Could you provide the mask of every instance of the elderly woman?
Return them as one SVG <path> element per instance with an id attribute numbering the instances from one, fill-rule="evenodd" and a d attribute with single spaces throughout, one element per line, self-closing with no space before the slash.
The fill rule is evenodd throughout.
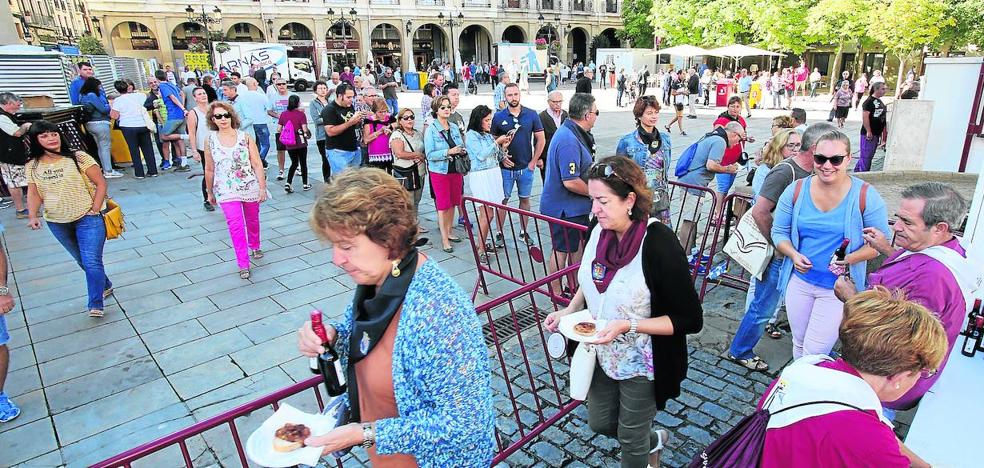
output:
<path id="1" fill-rule="evenodd" d="M 468 157 L 461 132 L 458 126 L 451 125 L 449 119 L 452 109 L 450 99 L 446 96 L 439 96 L 432 101 L 431 114 L 435 119 L 425 132 L 424 143 L 431 183 L 434 190 L 443 250 L 448 253 L 454 252 L 450 242 L 461 242 L 460 238 L 452 235 L 454 208 L 462 203 L 463 183 L 463 174 L 455 172 L 454 158 Z"/>
<path id="2" fill-rule="evenodd" d="M 671 159 L 671 142 L 669 134 L 658 130 L 659 111 L 661 107 L 656 96 L 643 96 L 637 99 L 633 107 L 633 114 L 636 120 L 637 128 L 619 140 L 616 151 L 616 156 L 623 156 L 635 161 L 643 171 L 653 196 L 653 204 L 650 215 L 671 228 L 670 201 L 668 182 Z"/>
<path id="3" fill-rule="evenodd" d="M 766 408 L 773 414 L 791 406 L 812 401 L 836 401 L 844 404 L 808 405 L 783 413 L 784 425 L 767 429 L 760 466 L 768 468 L 794 466 L 852 466 L 863 460 L 865 466 L 892 467 L 927 466 L 899 442 L 889 422 L 881 413 L 882 402 L 896 401 L 918 382 L 934 375 L 947 352 L 947 336 L 938 319 L 923 306 L 905 300 L 900 291 L 892 292 L 879 285 L 872 290 L 858 294 L 846 303 L 839 334 L 842 345 L 841 358 L 835 360 L 825 356 L 808 356 L 798 360 L 784 370 L 779 379 L 781 387 L 774 383 L 759 402 L 759 408 Z"/>
<path id="4" fill-rule="evenodd" d="M 421 114 L 423 117 L 423 124 L 422 131 L 426 132 L 427 128 L 433 121 L 433 117 L 431 114 L 431 106 L 435 97 L 441 94 L 441 90 L 433 83 L 429 82 L 424 85 L 422 92 L 423 94 L 421 102 Z"/>
<path id="5" fill-rule="evenodd" d="M 866 261 L 876 257 L 879 253 L 864 242 L 862 228 L 872 227 L 889 234 L 885 203 L 877 190 L 861 180 L 847 174 L 851 158 L 850 141 L 844 133 L 834 131 L 819 137 L 814 152 L 814 175 L 800 180 L 786 188 L 778 201 L 771 235 L 777 250 L 785 256 L 779 278 L 779 291 L 786 291 L 785 303 L 792 334 L 794 359 L 806 355 L 829 353 L 837 339 L 837 330 L 843 315 L 843 305 L 834 295 L 833 287 L 839 274 L 848 272 L 862 290 L 865 286 Z M 834 253 L 845 238 L 849 240 L 844 262 L 835 261 Z"/>
<path id="6" fill-rule="evenodd" d="M 104 317 L 104 299 L 113 293 L 112 284 L 106 275 L 103 260 L 103 249 L 106 238 L 106 230 L 102 215 L 107 187 L 102 171 L 91 156 L 83 152 L 72 152 L 65 137 L 54 123 L 42 120 L 34 123 L 29 131 L 30 151 L 25 169 L 28 185 L 28 205 L 29 227 L 34 230 L 40 230 L 39 209 L 44 206 L 43 216 L 52 234 L 76 261 L 85 273 L 88 296 L 87 305 L 89 317 Z"/>
<path id="7" fill-rule="evenodd" d="M 471 113 L 466 140 L 467 144 L 468 156 L 471 160 L 471 170 L 467 176 L 469 188 L 475 198 L 488 202 L 499 203 L 504 197 L 501 169 L 499 171 L 499 163 L 503 155 L 503 149 L 512 141 L 512 136 L 508 134 L 502 135 L 497 138 L 490 135 L 493 113 L 490 108 L 484 105 L 478 105 Z M 477 246 L 480 262 L 487 264 L 489 260 L 487 251 L 495 251 L 497 246 L 487 241 L 494 209 L 487 206 L 480 206 L 478 216 L 480 237 Z M 500 233 L 503 228 L 499 226 Z"/>
<path id="8" fill-rule="evenodd" d="M 347 307 L 343 320 L 326 327 L 329 344 L 338 352 L 348 381 L 347 398 L 351 412 L 351 422 L 323 435 L 307 438 L 305 445 L 323 447 L 326 453 L 360 445 L 367 448 L 372 466 L 392 466 L 489 467 L 494 449 L 494 417 L 488 354 L 472 302 L 456 282 L 433 260 L 416 250 L 417 224 L 408 192 L 394 179 L 378 169 L 366 168 L 346 171 L 336 176 L 316 201 L 311 213 L 311 225 L 317 235 L 333 243 L 333 262 L 348 273 L 357 285 L 353 303 Z M 299 350 L 310 358 L 326 351 L 308 321 L 299 331 Z"/>
<path id="9" fill-rule="evenodd" d="M 651 426 L 657 411 L 664 408 L 667 400 L 680 395 L 680 384 L 688 372 L 686 334 L 697 333 L 702 327 L 702 309 L 691 283 L 686 257 L 672 230 L 649 216 L 652 202 L 647 180 L 638 165 L 628 158 L 617 156 L 603 159 L 588 170 L 587 184 L 597 225 L 591 230 L 578 273 L 579 288 L 567 308 L 549 315 L 544 323 L 549 330 L 556 330 L 561 317 L 586 307 L 595 319 L 604 319 L 608 322 L 596 339 L 598 362 L 588 393 L 588 423 L 594 431 L 617 438 L 621 445 L 623 467 L 659 466 L 659 455 L 669 434 L 664 430 L 653 432 Z"/>
<path id="10" fill-rule="evenodd" d="M 389 144 L 394 157 L 393 168 L 393 174 L 412 195 L 414 218 L 419 220 L 419 204 L 422 196 L 427 167 L 426 157 L 424 153 L 423 134 L 414 128 L 416 118 L 411 108 L 403 108 L 396 116 L 396 127 L 389 139 Z M 420 226 L 418 221 L 418 233 L 425 233 L 429 231 Z"/>
<path id="11" fill-rule="evenodd" d="M 844 79 L 841 83 L 841 87 L 833 93 L 830 100 L 834 107 L 838 128 L 842 128 L 851 108 L 853 95 L 850 88 L 850 82 Z"/>
<path id="12" fill-rule="evenodd" d="M 264 255 L 260 247 L 259 204 L 267 199 L 265 175 L 255 142 L 247 133 L 241 130 L 239 118 L 229 103 L 219 101 L 211 103 L 206 117 L 210 130 L 204 152 L 206 185 L 210 205 L 219 205 L 224 213 L 238 264 L 240 279 L 250 278 L 250 258 L 259 259 Z"/>

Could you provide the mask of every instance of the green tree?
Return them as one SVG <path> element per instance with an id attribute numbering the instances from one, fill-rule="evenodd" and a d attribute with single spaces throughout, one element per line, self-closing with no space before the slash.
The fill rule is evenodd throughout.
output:
<path id="1" fill-rule="evenodd" d="M 649 19 L 653 5 L 652 0 L 626 0 L 623 4 L 621 13 L 623 20 L 624 28 L 617 33 L 620 39 L 624 40 L 628 40 L 632 47 L 639 48 L 653 48 L 654 29 L 652 24 Z"/>
<path id="2" fill-rule="evenodd" d="M 954 49 L 963 49 L 970 45 L 984 47 L 984 0 L 947 0 L 943 2 L 946 7 L 946 16 L 954 20 L 953 27 L 944 28 L 937 40 L 935 45 L 938 49 L 947 54 Z"/>
<path id="3" fill-rule="evenodd" d="M 871 36 L 882 44 L 887 52 L 894 54 L 899 60 L 899 68 L 896 84 L 901 83 L 907 61 L 916 50 L 934 43 L 945 28 L 954 26 L 957 22 L 947 15 L 947 5 L 937 0 L 881 0 L 870 14 L 870 25 L 868 29 Z"/>
<path id="4" fill-rule="evenodd" d="M 77 43 L 80 53 L 84 55 L 106 55 L 105 49 L 100 41 L 91 35 L 86 34 L 78 38 Z"/>
<path id="5" fill-rule="evenodd" d="M 737 42 L 750 42 L 753 38 L 750 32 L 751 22 L 745 0 L 656 0 L 653 4 L 651 19 L 656 35 L 665 38 L 664 46 L 688 44 L 706 47 L 725 45 Z"/>
<path id="6" fill-rule="evenodd" d="M 802 54 L 810 44 L 822 39 L 808 29 L 809 23 L 808 19 L 811 7 L 815 4 L 817 0 L 761 0 L 747 2 L 753 31 L 764 46 L 772 50 Z"/>
<path id="7" fill-rule="evenodd" d="M 837 44 L 830 80 L 831 93 L 837 77 L 833 76 L 840 70 L 840 61 L 845 45 L 852 41 L 861 42 L 866 35 L 871 7 L 871 0 L 820 0 L 809 9 L 806 19 L 808 24 L 806 33 L 815 37 L 822 38 L 825 43 Z"/>

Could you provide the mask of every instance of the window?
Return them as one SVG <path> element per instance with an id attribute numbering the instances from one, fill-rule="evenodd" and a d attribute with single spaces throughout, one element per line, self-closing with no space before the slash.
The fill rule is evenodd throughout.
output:
<path id="1" fill-rule="evenodd" d="M 609 13 L 617 13 L 618 9 L 617 0 L 606 0 L 606 12 Z"/>
<path id="2" fill-rule="evenodd" d="M 885 62 L 885 55 L 882 53 L 866 53 L 864 56 L 863 72 L 870 74 L 875 70 L 881 70 L 884 74 Z"/>

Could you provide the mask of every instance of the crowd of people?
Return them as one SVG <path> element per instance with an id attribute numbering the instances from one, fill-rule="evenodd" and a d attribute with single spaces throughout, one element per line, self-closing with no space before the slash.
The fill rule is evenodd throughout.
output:
<path id="1" fill-rule="evenodd" d="M 330 325 L 325 343 L 309 321 L 298 330 L 300 353 L 315 357 L 333 346 L 349 383 L 346 395 L 353 421 L 304 442 L 327 453 L 362 445 L 375 466 L 488 466 L 497 443 L 488 353 L 472 303 L 458 285 L 421 247 L 419 207 L 427 185 L 437 208 L 440 249 L 453 253 L 466 189 L 477 200 L 508 206 L 516 189 L 519 208 L 529 212 L 537 169 L 543 186 L 539 212 L 587 230 L 551 225 L 550 273 L 577 264 L 577 273 L 552 283 L 569 304 L 544 318 L 544 327 L 555 331 L 562 317 L 582 309 L 607 322 L 593 344 L 597 365 L 588 390 L 588 426 L 619 441 L 622 467 L 657 466 L 671 431 L 651 428 L 655 415 L 679 394 L 688 369 L 687 336 L 703 329 L 703 309 L 692 282 L 692 270 L 706 275 L 710 259 L 692 251 L 701 218 L 718 222 L 725 214 L 707 209 L 704 188 L 716 193 L 715 208 L 733 188 L 739 166 L 754 165 L 752 220 L 776 252 L 762 275 L 752 279 L 741 321 L 725 357 L 758 373 L 769 367 L 753 350 L 763 334 L 782 334 L 772 325 L 783 302 L 791 329 L 793 362 L 762 397 L 759 407 L 777 412 L 803 401 L 832 400 L 846 407 L 811 411 L 765 432 L 762 466 L 790 466 L 799 456 L 837 466 L 864 457 L 885 466 L 924 466 L 890 431 L 894 411 L 912 408 L 942 372 L 971 300 L 967 286 L 980 280 L 955 232 L 969 208 L 964 197 L 944 183 L 925 183 L 906 188 L 893 226 L 878 190 L 848 172 L 866 170 L 885 132 L 884 82 L 865 82 L 861 149 L 856 167 L 850 139 L 829 122 L 808 123 L 802 108 L 773 119 L 771 135 L 753 159 L 747 156 L 752 79 L 779 84 L 788 109 L 795 93 L 812 94 L 817 86 L 804 63 L 773 74 L 740 71 L 736 79 L 707 70 L 632 73 L 602 65 L 558 66 L 555 85 L 573 79 L 578 89 L 565 106 L 563 93 L 549 89 L 546 110 L 539 113 L 522 104 L 525 90 L 507 67 L 466 63 L 457 76 L 445 66 L 424 85 L 421 109 L 398 107 L 399 71 L 368 65 L 355 73 L 348 67 L 313 85 L 315 97 L 306 113 L 282 76 L 218 72 L 219 82 L 185 71 L 181 90 L 169 70 L 159 70 L 145 96 L 126 80 L 115 81 L 112 103 L 89 64 L 81 63 L 71 98 L 85 109 L 87 131 L 96 139 L 98 157 L 70 149 L 59 127 L 46 121 L 18 124 L 19 97 L 0 92 L 0 168 L 11 190 L 25 191 L 26 205 L 15 197 L 17 212 L 35 231 L 45 225 L 85 272 L 88 316 L 101 318 L 113 287 L 103 265 L 107 179 L 122 177 L 108 153 L 109 119 L 117 121 L 132 155 L 134 178 L 154 177 L 164 170 L 190 171 L 189 158 L 201 163 L 204 210 L 222 208 L 241 279 L 251 278 L 251 261 L 263 257 L 260 241 L 260 206 L 269 196 L 266 172 L 271 135 L 278 160 L 277 178 L 288 195 L 299 172 L 302 191 L 311 189 L 307 164 L 308 141 L 315 138 L 326 184 L 311 209 L 311 230 L 332 244 L 332 260 L 357 286 L 343 319 Z M 696 114 L 693 105 L 719 79 L 734 81 L 734 96 L 692 149 L 677 181 L 688 195 L 682 205 L 673 199 L 671 125 Z M 592 88 L 597 70 L 601 87 L 616 86 L 635 123 L 613 148 L 598 148 L 592 132 L 601 115 Z M 492 253 L 505 247 L 505 212 L 484 205 L 478 210 L 476 246 L 479 263 L 488 264 Z M 462 91 L 470 82 L 494 84 L 493 105 L 473 108 L 467 123 L 458 108 Z M 832 97 L 839 117 L 858 102 L 857 85 L 844 77 Z M 3 315 L 13 307 L 0 285 L 0 368 L 6 369 L 8 338 Z M 16 417 L 20 410 L 0 391 L 0 423 Z M 534 245 L 527 216 L 521 216 L 517 245 Z M 660 125 L 661 108 L 672 104 L 677 110 L 669 125 Z M 13 143 L 26 135 L 30 149 L 17 160 Z M 888 257 L 876 271 L 868 273 L 867 261 Z M 651 82 L 663 89 L 662 97 L 645 93 Z M 0 269 L 6 278 L 6 261 L 0 248 Z M 846 242 L 843 258 L 833 253 Z"/>

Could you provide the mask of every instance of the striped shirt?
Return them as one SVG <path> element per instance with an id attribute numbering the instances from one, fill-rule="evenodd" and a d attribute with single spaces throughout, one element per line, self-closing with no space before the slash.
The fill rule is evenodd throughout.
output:
<path id="1" fill-rule="evenodd" d="M 60 223 L 74 222 L 84 216 L 92 207 L 92 196 L 89 190 L 87 178 L 82 174 L 87 168 L 96 165 L 95 160 L 87 154 L 80 152 L 78 156 L 78 169 L 72 159 L 67 157 L 61 158 L 53 163 L 44 163 L 39 160 L 35 160 L 28 163 L 26 169 L 29 184 L 35 184 L 44 206 L 43 216 L 46 221 Z"/>

